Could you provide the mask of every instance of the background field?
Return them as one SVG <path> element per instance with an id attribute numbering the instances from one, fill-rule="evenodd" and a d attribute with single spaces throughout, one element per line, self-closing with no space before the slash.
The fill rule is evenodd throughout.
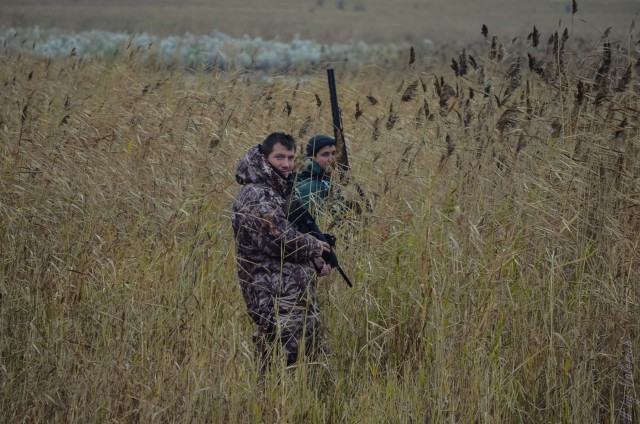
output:
<path id="1" fill-rule="evenodd" d="M 290 71 L 225 67 L 186 67 L 160 61 L 125 40 L 105 57 L 92 57 L 67 49 L 54 58 L 38 55 L 27 31 L 9 32 L 0 54 L 0 422 L 314 422 L 495 422 L 634 423 L 640 418 L 640 325 L 640 61 L 635 42 L 640 38 L 629 13 L 626 34 L 580 38 L 568 20 L 558 29 L 556 16 L 541 37 L 512 42 L 512 35 L 481 41 L 417 51 L 413 61 L 407 47 L 371 58 L 364 64 L 345 60 L 334 64 L 354 177 L 372 200 L 372 209 L 337 222 L 327 214 L 319 222 L 338 236 L 337 252 L 355 287 L 349 290 L 337 274 L 319 282 L 323 316 L 333 354 L 291 369 L 275 366 L 261 386 L 252 356 L 251 327 L 237 282 L 229 210 L 238 188 L 233 176 L 238 159 L 270 131 L 287 130 L 303 144 L 311 134 L 329 131 L 331 117 L 324 62 Z M 522 27 L 531 31 L 529 19 L 521 16 Z M 5 0 L 1 17 L 13 6 Z M 481 22 L 469 24 L 478 33 Z"/>
<path id="2" fill-rule="evenodd" d="M 98 0 L 69 1 L 1 0 L 0 5 L 0 26 L 28 27 L 37 24 L 45 28 L 53 26 L 77 30 L 101 29 L 110 31 L 145 32 L 162 35 L 182 35 L 187 32 L 198 34 L 208 34 L 215 30 L 237 37 L 247 35 L 288 40 L 297 34 L 304 39 L 312 39 L 321 42 L 344 42 L 352 39 L 377 42 L 419 41 L 426 38 L 442 43 L 468 43 L 477 40 L 482 24 L 487 25 L 492 34 L 508 39 L 528 34 L 534 25 L 546 34 L 571 25 L 572 2 L 567 0 L 488 0 L 482 1 L 436 0 L 423 1 L 409 0 L 271 0 L 267 1 L 251 0 L 187 0 L 180 2 L 165 0 L 102 1 Z M 636 1 L 626 0 L 584 0 L 577 2 L 580 13 L 573 23 L 574 35 L 593 39 L 612 26 L 611 38 L 615 40 L 621 37 L 625 41 L 632 19 L 640 7 Z"/>

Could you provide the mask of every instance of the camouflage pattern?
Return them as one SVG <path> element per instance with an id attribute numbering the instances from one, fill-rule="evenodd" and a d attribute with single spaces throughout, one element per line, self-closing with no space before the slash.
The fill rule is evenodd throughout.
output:
<path id="1" fill-rule="evenodd" d="M 251 318 L 258 325 L 258 331 L 254 336 L 257 352 L 265 359 L 278 339 L 289 364 L 294 363 L 298 355 L 301 339 L 305 339 L 305 353 L 314 352 L 318 337 L 319 319 L 316 298 L 316 272 L 311 260 L 322 255 L 321 243 L 310 235 L 298 232 L 286 218 L 287 203 L 293 188 L 293 181 L 285 179 L 273 169 L 256 145 L 240 160 L 236 174 L 236 181 L 243 186 L 233 203 L 231 220 L 236 240 L 236 253 L 238 273 L 241 289 Z"/>

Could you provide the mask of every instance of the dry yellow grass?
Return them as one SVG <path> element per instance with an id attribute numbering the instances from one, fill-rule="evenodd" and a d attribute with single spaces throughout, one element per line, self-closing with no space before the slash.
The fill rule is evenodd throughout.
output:
<path id="1" fill-rule="evenodd" d="M 337 75 L 354 176 L 374 199 L 374 210 L 339 228 L 338 254 L 355 287 L 349 291 L 336 274 L 322 287 L 323 308 L 334 355 L 317 363 L 303 363 L 294 370 L 276 369 L 260 389 L 251 357 L 250 327 L 236 279 L 228 209 L 235 193 L 234 170 L 239 157 L 271 131 L 286 130 L 301 140 L 331 127 L 325 72 L 260 78 L 250 72 L 190 73 L 153 67 L 125 54 L 116 63 L 87 62 L 75 57 L 49 61 L 6 55 L 0 62 L 0 200 L 0 408 L 3 422 L 614 422 L 639 417 L 637 381 L 640 225 L 638 115 L 640 90 L 637 60 L 599 43 L 595 51 L 564 48 L 559 33 L 556 48 L 504 48 L 504 61 L 491 60 L 490 44 L 473 56 L 456 56 L 459 76 L 444 64 L 426 71 L 421 59 L 396 71 L 368 68 L 355 73 L 344 66 Z M 527 66 L 527 53 L 543 62 L 538 73 Z"/>

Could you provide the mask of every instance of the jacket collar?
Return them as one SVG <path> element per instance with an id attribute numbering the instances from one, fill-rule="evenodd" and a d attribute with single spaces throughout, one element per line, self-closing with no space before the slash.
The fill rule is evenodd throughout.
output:
<path id="1" fill-rule="evenodd" d="M 252 183 L 259 183 L 267 185 L 271 187 L 278 192 L 285 196 L 289 194 L 293 187 L 293 182 L 291 178 L 285 178 L 272 167 L 260 150 L 260 145 L 256 145 L 250 149 L 240 161 L 237 167 L 236 174 L 236 181 L 243 186 Z"/>

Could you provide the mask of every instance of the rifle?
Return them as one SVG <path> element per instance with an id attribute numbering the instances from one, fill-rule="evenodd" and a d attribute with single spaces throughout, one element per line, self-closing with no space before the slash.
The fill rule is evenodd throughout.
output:
<path id="1" fill-rule="evenodd" d="M 340 179 L 343 184 L 349 181 L 347 174 L 350 169 L 346 143 L 344 136 L 341 111 L 338 104 L 336 83 L 335 80 L 334 69 L 331 68 L 327 70 L 330 99 L 332 114 L 332 118 L 334 130 L 334 137 L 336 141 L 337 160 L 338 170 L 340 173 Z M 372 211 L 372 206 L 366 198 L 365 193 L 360 186 L 356 184 L 355 187 L 358 194 L 362 199 L 366 201 L 366 206 L 368 211 Z M 360 205 L 356 205 L 358 209 Z"/>
<path id="2" fill-rule="evenodd" d="M 334 137 L 336 141 L 337 159 L 337 163 L 339 166 L 339 170 L 342 175 L 349 171 L 350 169 L 347 150 L 342 122 L 341 111 L 338 105 L 336 82 L 335 83 L 334 69 L 327 69 L 328 81 L 332 114 L 333 127 L 334 131 Z"/>
<path id="3" fill-rule="evenodd" d="M 296 198 L 291 201 L 288 217 L 289 222 L 296 225 L 299 231 L 311 235 L 321 241 L 328 243 L 331 248 L 329 251 L 322 254 L 322 259 L 332 268 L 336 268 L 349 287 L 353 287 L 351 282 L 342 268 L 339 263 L 337 256 L 333 250 L 335 246 L 336 240 L 334 235 L 322 233 L 314 219 L 300 200 Z"/>

